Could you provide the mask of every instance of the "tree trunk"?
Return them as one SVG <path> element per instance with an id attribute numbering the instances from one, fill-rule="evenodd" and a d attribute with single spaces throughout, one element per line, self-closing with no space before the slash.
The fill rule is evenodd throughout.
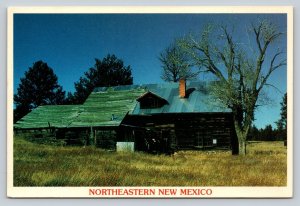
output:
<path id="1" fill-rule="evenodd" d="M 243 139 L 239 139 L 239 155 L 244 155 L 242 156 L 246 155 L 246 141 Z"/>
<path id="2" fill-rule="evenodd" d="M 235 130 L 237 135 L 239 147 L 239 151 L 238 154 L 241 155 L 246 155 L 246 138 L 248 134 L 249 128 L 249 126 L 246 126 L 246 129 L 243 131 L 240 127 L 237 121 L 235 121 Z"/>

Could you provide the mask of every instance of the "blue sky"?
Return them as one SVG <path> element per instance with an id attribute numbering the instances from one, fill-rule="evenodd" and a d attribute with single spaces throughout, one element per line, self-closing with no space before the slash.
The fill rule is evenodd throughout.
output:
<path id="1" fill-rule="evenodd" d="M 281 31 L 286 32 L 286 15 L 279 14 L 168 14 L 14 14 L 14 94 L 18 86 L 20 78 L 24 76 L 24 72 L 38 60 L 46 61 L 58 77 L 59 84 L 67 91 L 74 91 L 74 84 L 95 62 L 95 58 L 101 59 L 108 54 L 114 54 L 119 58 L 123 59 L 124 63 L 131 66 L 134 84 L 153 83 L 162 83 L 161 77 L 161 65 L 158 59 L 159 53 L 172 43 L 175 38 L 179 38 L 189 33 L 199 33 L 204 26 L 209 23 L 235 25 L 234 38 L 246 45 L 249 40 L 246 30 L 251 23 L 261 19 L 269 19 L 276 23 Z M 286 68 L 282 68 L 273 74 L 269 82 L 278 88 L 280 92 L 270 87 L 265 90 L 273 102 L 269 105 L 258 108 L 255 123 L 259 128 L 269 124 L 275 126 L 274 122 L 278 120 L 280 115 L 280 104 L 283 95 L 286 91 Z M 277 47 L 286 50 L 286 37 L 283 37 L 271 51 L 275 51 Z M 208 76 L 200 75 L 199 80 L 205 80 Z"/>

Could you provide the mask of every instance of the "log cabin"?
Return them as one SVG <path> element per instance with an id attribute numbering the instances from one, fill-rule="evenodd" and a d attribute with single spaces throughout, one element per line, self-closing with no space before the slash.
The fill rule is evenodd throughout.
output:
<path id="1" fill-rule="evenodd" d="M 56 138 L 63 139 L 69 144 L 94 144 L 101 148 L 112 149 L 116 149 L 117 142 L 127 142 L 134 143 L 134 150 L 139 151 L 145 151 L 153 153 L 171 153 L 177 150 L 196 149 L 194 150 L 215 149 L 221 149 L 232 150 L 233 155 L 238 151 L 237 137 L 234 129 L 232 112 L 215 99 L 209 92 L 209 82 L 200 81 L 194 82 L 180 80 L 179 83 L 149 84 L 137 85 L 127 85 L 111 87 L 99 87 L 94 89 L 85 102 L 81 105 L 51 105 L 39 106 L 16 123 L 14 126 L 15 131 L 53 131 Z"/>

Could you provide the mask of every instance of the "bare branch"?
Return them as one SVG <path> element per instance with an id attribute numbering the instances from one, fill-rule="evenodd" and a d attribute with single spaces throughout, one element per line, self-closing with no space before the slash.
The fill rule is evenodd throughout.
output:
<path id="1" fill-rule="evenodd" d="M 282 92 L 279 88 L 272 84 L 266 83 L 265 86 L 269 86 L 273 88 L 281 94 L 284 94 L 284 92 Z"/>
<path id="2" fill-rule="evenodd" d="M 195 62 L 200 68 L 203 67 L 207 68 L 209 70 L 214 74 L 221 80 L 226 81 L 225 77 L 223 75 L 216 65 L 215 65 L 213 60 L 209 51 L 209 46 L 207 39 L 203 38 L 207 41 L 202 42 L 201 44 L 196 41 L 192 36 L 190 36 L 187 44 L 183 45 L 184 46 L 187 48 L 189 53 L 192 57 Z M 208 34 L 204 32 L 206 36 Z M 200 53 L 200 54 L 198 53 L 199 51 Z"/>
<path id="3" fill-rule="evenodd" d="M 193 79 L 197 77 L 199 73 L 200 72 L 196 72 L 192 71 L 192 67 L 195 65 L 190 62 L 186 52 L 182 50 L 182 49 L 179 44 L 178 46 L 178 41 L 176 41 L 168 47 L 160 54 L 159 59 L 161 61 L 162 65 L 162 73 L 161 78 L 166 81 L 170 81 L 177 82 L 181 78 L 189 79 Z"/>
<path id="4" fill-rule="evenodd" d="M 261 22 L 258 27 L 257 29 L 252 23 L 252 27 L 256 37 L 256 42 L 258 46 L 260 53 L 262 53 L 262 48 L 260 40 L 261 29 L 262 27 L 262 22 Z"/>
<path id="5" fill-rule="evenodd" d="M 284 33 L 282 33 L 277 31 L 277 30 L 274 25 L 266 21 L 262 21 L 257 28 L 253 25 L 253 29 L 256 36 L 256 42 L 259 49 L 259 55 L 256 62 L 256 66 L 255 79 L 253 82 L 253 88 L 256 88 L 261 71 L 263 62 L 264 62 L 265 58 L 265 54 L 270 43 L 274 41 L 276 39 Z M 277 57 L 279 55 L 276 55 L 273 59 Z M 281 65 L 275 68 L 275 69 L 281 66 L 283 65 Z M 273 72 L 270 69 L 271 73 Z M 259 88 L 263 86 L 261 84 L 261 86 Z M 271 67 L 273 68 L 272 64 Z"/>
<path id="6" fill-rule="evenodd" d="M 277 52 L 273 57 L 271 61 L 269 69 L 265 77 L 262 77 L 262 80 L 260 85 L 257 90 L 259 93 L 265 84 L 266 86 L 266 83 L 271 74 L 277 69 L 281 67 L 286 65 L 286 59 L 283 60 L 278 63 L 279 64 L 274 65 L 275 60 L 276 60 L 279 55 L 283 54 L 283 52 Z"/>

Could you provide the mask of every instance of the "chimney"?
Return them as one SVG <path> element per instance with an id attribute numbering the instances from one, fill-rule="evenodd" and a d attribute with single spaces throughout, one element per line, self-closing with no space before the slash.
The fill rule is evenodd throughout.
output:
<path id="1" fill-rule="evenodd" d="M 179 82 L 179 97 L 181 98 L 185 98 L 186 96 L 186 80 L 184 79 L 180 79 Z"/>

